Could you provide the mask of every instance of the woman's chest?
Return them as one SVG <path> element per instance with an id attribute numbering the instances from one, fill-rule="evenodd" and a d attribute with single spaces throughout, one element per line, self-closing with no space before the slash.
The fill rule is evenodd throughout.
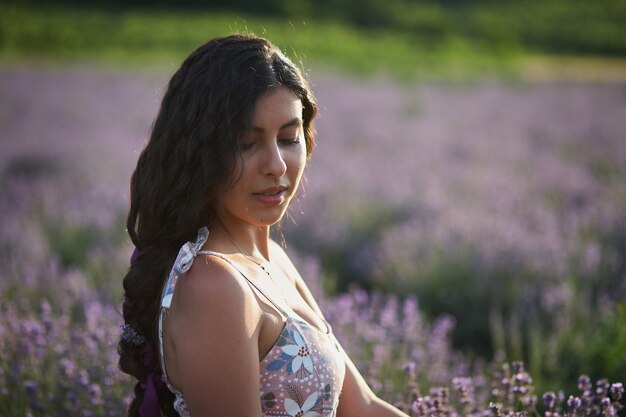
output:
<path id="1" fill-rule="evenodd" d="M 260 395 L 264 415 L 281 416 L 301 415 L 311 412 L 321 416 L 332 416 L 336 410 L 345 374 L 345 365 L 340 348 L 330 333 L 323 333 L 296 318 L 290 317 L 282 330 L 276 343 L 260 363 Z"/>

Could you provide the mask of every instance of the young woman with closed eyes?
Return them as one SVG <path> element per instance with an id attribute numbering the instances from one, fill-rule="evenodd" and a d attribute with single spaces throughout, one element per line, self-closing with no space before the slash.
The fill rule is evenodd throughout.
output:
<path id="1" fill-rule="evenodd" d="M 267 40 L 245 35 L 235 35 L 211 40 L 192 53 L 173 76 L 164 97 L 148 143 L 141 154 L 131 181 L 131 204 L 127 224 L 130 237 L 137 248 L 124 281 L 124 331 L 119 344 L 120 368 L 138 379 L 128 416 L 188 416 L 237 417 L 290 416 L 389 417 L 406 415 L 375 396 L 336 339 L 305 282 L 281 247 L 270 238 L 271 227 L 280 221 L 297 192 L 305 166 L 314 146 L 312 122 L 317 110 L 314 97 L 297 67 Z"/>

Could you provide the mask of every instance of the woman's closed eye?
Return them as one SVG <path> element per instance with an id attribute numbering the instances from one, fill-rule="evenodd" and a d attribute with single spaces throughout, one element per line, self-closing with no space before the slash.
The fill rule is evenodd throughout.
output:
<path id="1" fill-rule="evenodd" d="M 301 143 L 301 139 L 300 135 L 295 137 L 291 138 L 278 139 L 278 144 L 285 145 L 289 146 L 293 145 L 297 145 Z M 250 150 L 257 146 L 260 140 L 249 140 L 241 145 L 241 150 L 246 151 Z"/>
<path id="2" fill-rule="evenodd" d="M 296 136 L 298 137 L 283 139 L 279 139 L 279 142 L 286 145 L 296 145 L 300 143 L 301 141 L 299 136 Z"/>

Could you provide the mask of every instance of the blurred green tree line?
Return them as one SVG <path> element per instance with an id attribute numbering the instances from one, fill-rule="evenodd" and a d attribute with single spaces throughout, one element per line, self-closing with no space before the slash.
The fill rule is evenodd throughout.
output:
<path id="1" fill-rule="evenodd" d="M 23 7 L 51 7 L 94 8 L 115 10 L 139 9 L 225 11 L 261 16 L 282 17 L 294 20 L 332 21 L 367 29 L 384 29 L 410 36 L 420 43 L 431 41 L 437 43 L 460 37 L 484 44 L 492 48 L 520 48 L 535 52 L 579 55 L 626 56 L 626 2 L 622 0 L 600 0 L 591 2 L 583 0 L 528 0 L 512 1 L 478 0 L 474 1 L 462 0 L 355 0 L 231 0 L 227 2 L 212 0 L 125 0 L 94 0 L 87 3 L 79 0 L 8 0 L 5 4 Z"/>

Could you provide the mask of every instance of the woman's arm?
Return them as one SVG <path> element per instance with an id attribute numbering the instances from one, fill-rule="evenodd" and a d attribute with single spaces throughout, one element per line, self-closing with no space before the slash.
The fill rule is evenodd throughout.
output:
<path id="1" fill-rule="evenodd" d="M 369 387 L 351 360 L 344 351 L 346 367 L 346 373 L 340 399 L 337 416 L 338 417 L 408 417 L 406 414 L 376 396 Z"/>
<path id="2" fill-rule="evenodd" d="M 184 394 L 191 416 L 196 417 L 208 416 L 217 417 L 261 417 L 262 413 L 259 397 L 259 362 L 258 341 L 261 313 L 249 288 L 234 269 L 220 259 L 208 256 L 206 262 L 199 258 L 188 273 L 179 279 L 171 310 L 165 320 L 166 343 L 167 370 L 173 384 Z"/>

